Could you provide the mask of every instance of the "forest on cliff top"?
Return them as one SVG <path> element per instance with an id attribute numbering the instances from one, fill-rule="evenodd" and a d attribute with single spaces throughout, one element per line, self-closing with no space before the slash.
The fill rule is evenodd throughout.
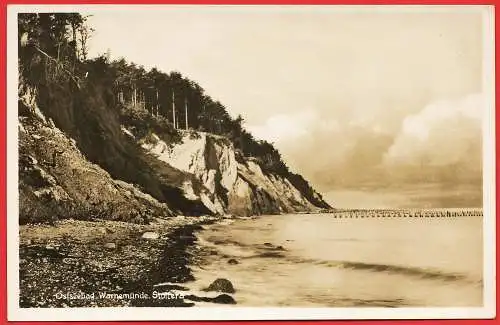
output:
<path id="1" fill-rule="evenodd" d="M 148 169 L 148 165 L 138 158 L 137 148 L 124 140 L 120 125 L 124 122 L 139 121 L 146 128 L 160 128 L 159 132 L 168 137 L 171 142 L 180 141 L 179 129 L 206 132 L 226 137 L 233 143 L 238 158 L 251 157 L 256 160 L 265 172 L 274 173 L 285 177 L 312 203 L 319 207 L 330 208 L 321 198 L 317 196 L 308 182 L 300 175 L 290 171 L 277 149 L 268 141 L 255 139 L 245 128 L 243 116 L 232 117 L 224 105 L 207 94 L 199 84 L 176 71 L 166 73 L 155 68 L 148 71 L 140 65 L 123 59 L 113 60 L 106 54 L 93 58 L 88 58 L 88 43 L 94 30 L 88 23 L 88 18 L 78 13 L 23 13 L 18 15 L 18 27 L 19 73 L 20 83 L 37 89 L 37 102 L 47 116 L 60 128 L 74 138 L 89 160 L 108 170 L 112 176 L 139 184 L 144 190 L 160 200 L 164 200 L 170 192 L 159 186 Z M 172 175 L 161 175 L 168 178 Z"/>

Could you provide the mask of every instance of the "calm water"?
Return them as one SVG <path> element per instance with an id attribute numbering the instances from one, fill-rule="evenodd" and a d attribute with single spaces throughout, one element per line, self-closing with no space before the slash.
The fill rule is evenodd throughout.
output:
<path id="1" fill-rule="evenodd" d="M 482 306 L 482 217 L 432 218 L 380 218 L 338 219 L 329 214 L 319 215 L 285 215 L 260 217 L 247 220 L 235 220 L 209 226 L 199 234 L 200 244 L 211 252 L 203 265 L 194 268 L 195 281 L 190 288 L 196 291 L 208 286 L 215 278 L 227 278 L 233 283 L 237 291 L 234 296 L 239 306 L 312 306 L 321 307 L 374 306 L 401 307 L 416 306 Z M 227 262 L 233 258 L 240 263 L 233 266 Z"/>

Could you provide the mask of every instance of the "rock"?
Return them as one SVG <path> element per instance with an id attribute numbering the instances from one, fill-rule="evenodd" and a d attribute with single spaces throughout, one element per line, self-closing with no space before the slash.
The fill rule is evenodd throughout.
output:
<path id="1" fill-rule="evenodd" d="M 27 133 L 26 130 L 22 124 L 19 124 L 19 132 L 23 133 Z M 21 111 L 18 111 L 18 114 L 21 115 Z M 21 108 L 21 105 L 18 107 Z"/>
<path id="2" fill-rule="evenodd" d="M 286 249 L 284 247 L 280 245 L 281 246 L 277 246 L 276 249 L 277 250 L 285 251 L 284 250 Z"/>
<path id="3" fill-rule="evenodd" d="M 265 245 L 264 246 L 268 247 L 272 247 L 273 245 L 271 243 L 267 242 L 263 244 Z"/>
<path id="4" fill-rule="evenodd" d="M 63 264 L 72 265 L 70 264 L 75 264 L 75 263 L 74 259 L 70 258 L 63 258 L 62 261 Z"/>
<path id="5" fill-rule="evenodd" d="M 210 300 L 210 298 L 203 297 L 199 297 L 195 295 L 189 294 L 191 295 L 188 295 L 184 296 L 185 299 L 198 302 L 202 301 L 209 302 Z"/>
<path id="6" fill-rule="evenodd" d="M 223 294 L 219 295 L 218 296 L 213 298 L 211 297 L 201 297 L 194 295 L 191 294 L 189 295 L 184 296 L 185 299 L 197 302 L 209 302 L 221 304 L 236 304 L 236 302 L 233 297 L 227 294 Z"/>
<path id="7" fill-rule="evenodd" d="M 210 286 L 204 291 L 212 291 L 228 293 L 233 293 L 236 291 L 235 290 L 232 283 L 228 280 L 223 278 L 219 278 L 210 284 Z"/>
<path id="8" fill-rule="evenodd" d="M 137 224 L 145 224 L 145 219 L 143 217 L 139 216 L 135 216 L 135 217 L 131 219 L 131 222 Z M 155 239 L 157 238 L 152 238 Z"/>
<path id="9" fill-rule="evenodd" d="M 235 259 L 229 259 L 228 262 L 228 264 L 233 265 L 239 264 L 239 262 Z"/>
<path id="10" fill-rule="evenodd" d="M 50 127 L 53 128 L 55 128 L 56 127 L 54 122 L 50 117 L 48 121 Z"/>
<path id="11" fill-rule="evenodd" d="M 19 157 L 19 165 L 20 169 L 31 169 L 38 164 L 38 161 L 33 157 L 29 155 L 23 155 Z"/>
<path id="12" fill-rule="evenodd" d="M 145 232 L 144 234 L 143 232 L 142 238 L 147 239 L 157 239 L 159 238 L 159 234 L 155 232 Z"/>
<path id="13" fill-rule="evenodd" d="M 105 248 L 110 249 L 116 249 L 116 244 L 114 243 L 108 242 L 110 243 L 105 243 L 104 246 Z"/>
<path id="14" fill-rule="evenodd" d="M 223 294 L 216 297 L 212 300 L 214 303 L 223 304 L 236 304 L 236 302 L 232 296 L 225 294 Z"/>
<path id="15" fill-rule="evenodd" d="M 285 256 L 282 253 L 273 251 L 268 251 L 259 255 L 259 257 L 268 258 L 281 258 Z"/>
<path id="16" fill-rule="evenodd" d="M 29 184 L 38 188 L 49 186 L 53 186 L 57 185 L 57 183 L 54 177 L 46 172 L 45 170 L 38 166 L 34 164 L 27 166 L 32 169 L 27 180 Z"/>

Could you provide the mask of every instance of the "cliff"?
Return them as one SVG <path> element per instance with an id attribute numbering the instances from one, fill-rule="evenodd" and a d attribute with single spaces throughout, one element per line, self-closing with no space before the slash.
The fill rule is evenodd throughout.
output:
<path id="1" fill-rule="evenodd" d="M 145 193 L 136 185 L 112 178 L 110 174 L 98 165 L 90 162 L 77 146 L 76 141 L 56 127 L 51 119 L 47 119 L 36 103 L 36 91 L 30 87 L 26 87 L 21 90 L 19 101 L 19 122 L 18 126 L 19 146 L 19 213 L 20 223 L 49 222 L 68 218 L 90 220 L 100 218 L 145 223 L 155 217 L 174 216 L 166 203 L 161 203 L 149 194 Z"/>
<path id="2" fill-rule="evenodd" d="M 203 132 L 183 131 L 180 143 L 171 145 L 154 133 L 142 138 L 135 135 L 133 130 L 123 127 L 123 131 L 138 142 L 142 147 L 161 161 L 185 172 L 193 174 L 203 185 L 207 189 L 211 199 L 206 195 L 201 198 L 205 205 L 214 213 L 227 213 L 245 216 L 256 214 L 268 214 L 316 211 L 320 209 L 308 200 L 286 177 L 263 170 L 256 159 L 242 157 L 237 154 L 231 142 L 226 138 Z M 185 193 L 192 193 L 189 183 L 184 185 L 189 189 Z"/>
<path id="3" fill-rule="evenodd" d="M 133 121 L 124 119 L 120 111 L 109 109 L 97 86 L 61 94 L 66 89 L 45 87 L 40 90 L 21 81 L 19 89 L 19 163 L 20 219 L 22 223 L 69 218 L 89 220 L 99 218 L 144 223 L 155 217 L 168 217 L 174 215 L 232 214 L 242 216 L 283 213 L 312 212 L 329 207 L 316 192 L 309 187 L 297 188 L 295 174 L 282 175 L 268 170 L 255 158 L 243 156 L 228 138 L 204 132 L 175 130 L 143 111 Z"/>

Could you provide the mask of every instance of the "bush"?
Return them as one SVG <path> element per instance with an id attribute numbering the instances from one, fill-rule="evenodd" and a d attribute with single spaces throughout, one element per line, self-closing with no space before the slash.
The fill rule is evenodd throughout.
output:
<path id="1" fill-rule="evenodd" d="M 161 116 L 152 116 L 149 112 L 128 107 L 121 110 L 120 117 L 120 122 L 127 127 L 132 127 L 136 136 L 140 138 L 146 137 L 153 132 L 163 139 L 167 143 L 171 145 L 182 142 L 182 136 L 179 131 L 175 129 L 171 123 L 165 118 Z"/>
<path id="2" fill-rule="evenodd" d="M 299 190 L 304 196 L 307 200 L 317 207 L 327 209 L 331 209 L 331 206 L 323 200 L 321 194 L 317 193 L 301 175 L 290 172 L 288 173 L 287 178 L 293 186 Z"/>

